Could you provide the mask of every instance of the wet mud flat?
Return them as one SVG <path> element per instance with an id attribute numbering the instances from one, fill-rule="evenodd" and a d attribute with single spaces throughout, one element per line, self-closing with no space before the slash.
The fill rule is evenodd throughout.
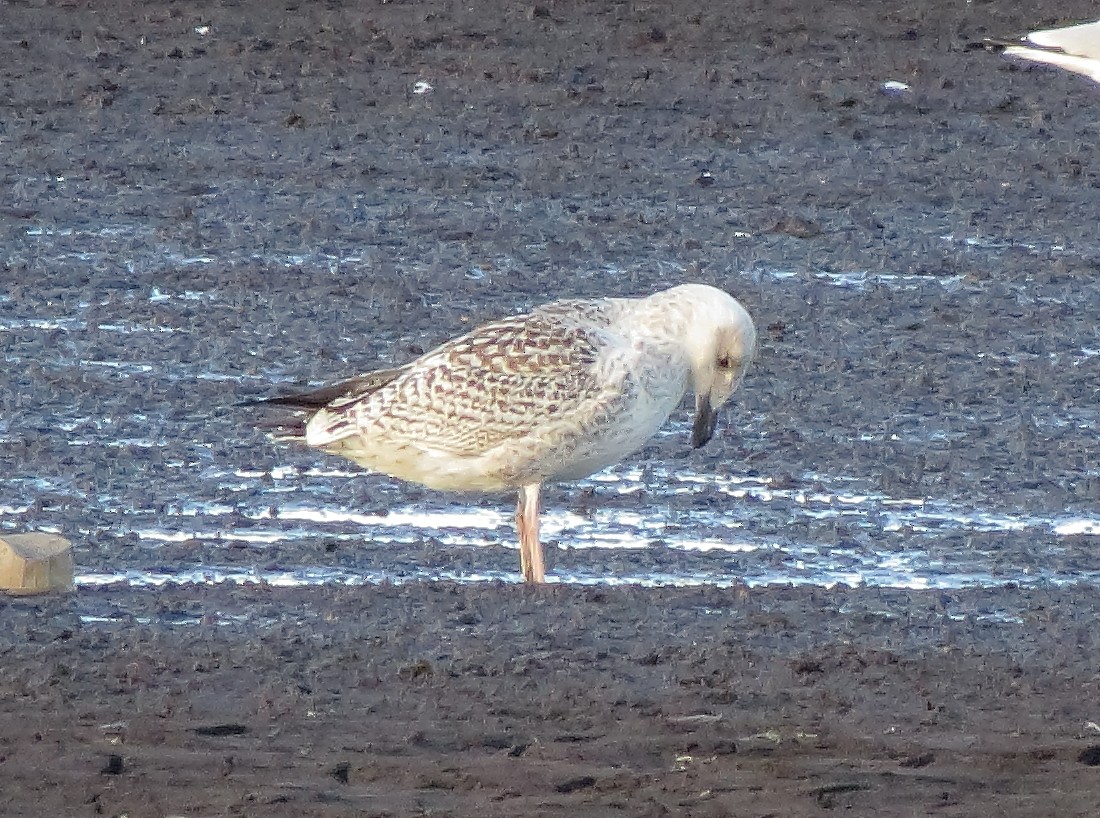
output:
<path id="1" fill-rule="evenodd" d="M 9 601 L 0 608 L 3 706 L 0 718 L 3 815 L 609 815 L 818 815 L 832 807 L 869 815 L 1087 815 L 1100 797 L 1096 598 L 1087 588 L 1044 592 L 1003 589 L 945 594 L 846 589 L 694 589 L 476 587 L 441 583 L 397 587 L 304 589 L 205 587 L 174 589 L 160 595 L 113 588 L 66 599 Z"/>
<path id="2" fill-rule="evenodd" d="M 218 586 L 150 592 L 108 588 L 65 599 L 7 601 L 1 607 L 0 807 L 5 815 L 558 815 L 819 815 L 837 809 L 877 815 L 1088 815 L 1100 797 L 1096 598 L 1090 589 L 930 592 L 842 589 L 591 589 L 418 583 L 403 587 L 292 589 Z"/>
<path id="3" fill-rule="evenodd" d="M 746 302 L 762 331 L 762 351 L 719 441 L 691 456 L 672 435 L 656 439 L 636 460 L 801 493 L 851 491 L 998 512 L 1008 526 L 930 531 L 928 516 L 912 515 L 888 532 L 900 549 L 913 539 L 955 556 L 981 552 L 982 589 L 548 587 L 433 582 L 316 588 L 87 585 L 65 599 L 0 601 L 0 813 L 7 815 L 608 815 L 818 815 L 835 808 L 874 815 L 1094 815 L 1097 801 L 1096 466 L 1100 280 L 1094 86 L 1050 70 L 1012 68 L 966 43 L 1095 15 L 1091 3 L 1046 3 L 1041 21 L 1013 3 L 482 3 L 289 4 L 278 14 L 266 3 L 5 3 L 0 170 L 11 194 L 0 209 L 3 290 L 0 294 L 0 526 L 57 530 L 76 543 L 78 564 L 91 571 L 319 562 L 332 555 L 324 531 L 264 552 L 196 538 L 152 546 L 120 522 L 139 509 L 170 534 L 194 503 L 239 510 L 236 469 L 259 475 L 242 492 L 259 509 L 288 465 L 333 502 L 375 511 L 427 502 L 424 492 L 383 480 L 311 477 L 317 458 L 271 447 L 236 399 L 402 361 L 470 324 L 558 296 L 636 295 L 688 279 L 718 283 Z M 786 543 L 881 545 L 858 507 L 794 517 L 703 491 L 657 499 L 686 523 L 696 510 L 735 515 L 749 536 Z M 467 559 L 480 574 L 514 570 L 515 552 L 417 544 L 409 554 L 376 557 L 395 576 L 414 564 Z M 656 497 L 555 487 L 550 503 L 635 512 Z M 640 575 L 673 561 L 656 547 L 627 562 Z M 331 559 L 355 559 L 352 530 Z M 612 559 L 589 574 L 615 576 Z M 1071 534 L 1050 533 L 1068 515 Z"/>

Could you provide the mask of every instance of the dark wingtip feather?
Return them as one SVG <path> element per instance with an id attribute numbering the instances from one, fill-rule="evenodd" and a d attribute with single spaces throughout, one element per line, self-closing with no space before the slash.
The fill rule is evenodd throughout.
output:
<path id="1" fill-rule="evenodd" d="M 239 404 L 245 406 L 279 406 L 305 410 L 317 410 L 322 408 L 339 395 L 334 393 L 336 388 L 330 387 L 310 392 L 280 395 L 269 398 L 247 400 Z"/>
<path id="2" fill-rule="evenodd" d="M 246 400 L 239 405 L 252 407 L 270 405 L 289 407 L 293 409 L 315 411 L 329 406 L 335 402 L 345 403 L 353 401 L 370 393 L 393 381 L 405 368 L 373 371 L 338 383 L 305 392 L 280 395 L 268 398 Z"/>

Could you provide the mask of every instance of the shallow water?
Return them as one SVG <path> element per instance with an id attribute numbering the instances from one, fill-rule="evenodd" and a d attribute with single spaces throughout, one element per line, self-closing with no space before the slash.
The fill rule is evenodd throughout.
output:
<path id="1" fill-rule="evenodd" d="M 412 488 L 319 454 L 268 443 L 252 428 L 252 412 L 234 403 L 301 379 L 303 360 L 317 373 L 307 331 L 292 332 L 253 317 L 286 309 L 262 291 L 158 283 L 157 269 L 241 263 L 243 257 L 194 256 L 172 247 L 129 260 L 124 245 L 140 228 L 118 225 L 97 229 L 31 227 L 21 251 L 98 276 L 110 264 L 144 272 L 84 289 L 21 287 L 0 295 L 0 337 L 5 365 L 33 387 L 4 387 L 0 444 L 25 443 L 22 454 L 10 454 L 0 497 L 0 531 L 35 529 L 60 532 L 76 541 L 79 585 L 235 582 L 281 584 L 518 580 L 510 498 L 451 498 Z M 659 450 L 547 495 L 542 523 L 555 582 L 587 584 L 694 585 L 838 584 L 942 589 L 1015 583 L 1100 583 L 1100 562 L 1092 555 L 1100 514 L 985 487 L 940 496 L 892 494 L 878 474 L 829 465 L 763 473 L 733 459 L 699 461 L 683 457 L 688 421 L 683 411 L 658 435 Z M 868 294 L 923 303 L 981 293 L 983 285 L 957 276 L 767 272 L 745 276 L 776 296 L 803 300 L 827 286 L 849 314 Z M 833 445 L 861 447 L 888 459 L 893 445 L 915 450 L 967 446 L 971 431 L 926 417 L 899 417 L 850 426 Z M 769 450 L 767 402 L 751 403 L 752 375 L 744 387 L 751 399 L 732 408 L 730 435 L 746 450 Z M 360 261 L 351 251 L 312 255 L 291 253 L 244 259 L 326 275 Z M 1089 406 L 1068 406 L 1034 421 L 1061 434 L 1088 435 L 1096 412 Z M 971 242 L 947 235 L 941 239 L 987 252 L 1058 253 L 1063 248 L 1018 242 Z M 350 328 L 339 332 L 326 372 L 345 376 L 358 348 Z M 1100 354 L 1084 345 L 1060 353 L 1056 364 L 1070 370 Z M 978 365 L 1013 366 L 1020 355 L 990 349 L 973 353 Z M 799 434 L 816 435 L 808 419 Z"/>
<path id="2" fill-rule="evenodd" d="M 1070 544 L 1080 534 L 1100 534 L 1100 517 L 1041 517 L 981 508 L 960 508 L 944 501 L 845 493 L 842 480 L 838 493 L 821 492 L 822 479 L 814 478 L 815 490 L 771 488 L 767 479 L 714 477 L 656 469 L 644 477 L 638 470 L 618 468 L 578 484 L 579 488 L 647 494 L 637 510 L 597 509 L 587 514 L 552 508 L 544 512 L 543 533 L 551 548 L 572 552 L 568 571 L 556 571 L 552 581 L 587 584 L 692 585 L 843 584 L 922 589 L 1037 583 L 1098 583 L 1100 570 L 1091 566 L 1091 547 Z M 443 578 L 467 581 L 518 580 L 511 570 L 420 568 L 414 562 L 424 540 L 452 550 L 512 549 L 511 519 L 503 510 L 455 504 L 432 508 L 421 505 L 399 507 L 375 514 L 347 511 L 344 506 L 317 502 L 316 492 L 298 486 L 282 488 L 281 475 L 259 503 L 187 502 L 161 511 L 131 507 L 106 510 L 118 523 L 99 537 L 102 547 L 111 548 L 111 536 L 123 541 L 130 535 L 152 551 L 157 543 L 180 542 L 216 548 L 244 544 L 262 551 L 264 546 L 324 539 L 360 553 L 350 566 L 336 567 L 309 565 L 240 568 L 203 564 L 167 569 L 82 572 L 77 581 L 91 585 L 122 581 L 137 584 L 228 581 L 291 584 L 402 582 Z M 730 499 L 725 512 L 703 508 L 668 511 L 667 495 L 688 495 L 699 492 Z M 631 572 L 609 571 L 598 553 L 603 549 L 631 553 Z M 371 553 L 382 548 L 387 563 L 407 552 L 408 563 L 399 571 L 372 568 Z M 1024 535 L 1031 543 L 1015 553 L 1005 553 L 995 535 Z M 354 475 L 308 470 L 301 476 L 326 486 Z M 237 492 L 255 494 L 262 478 L 237 471 Z M 832 519 L 844 521 L 851 539 L 834 539 Z M 753 533 L 757 526 L 771 530 L 786 527 L 789 534 L 765 538 Z M 939 544 L 947 531 L 961 547 L 945 548 Z M 223 495 L 229 484 L 218 481 L 217 492 Z"/>

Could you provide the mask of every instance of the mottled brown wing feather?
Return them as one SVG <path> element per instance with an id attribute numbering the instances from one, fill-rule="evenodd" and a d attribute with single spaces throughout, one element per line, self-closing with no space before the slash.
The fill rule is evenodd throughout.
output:
<path id="1" fill-rule="evenodd" d="M 445 344 L 411 363 L 390 381 L 355 398 L 331 403 L 325 413 L 325 436 L 333 440 L 360 434 L 370 438 L 374 433 L 461 455 L 476 455 L 527 432 L 537 419 L 569 412 L 581 402 L 598 398 L 602 387 L 596 369 L 600 348 L 609 341 L 598 328 L 561 318 L 569 312 L 552 309 L 491 323 Z"/>

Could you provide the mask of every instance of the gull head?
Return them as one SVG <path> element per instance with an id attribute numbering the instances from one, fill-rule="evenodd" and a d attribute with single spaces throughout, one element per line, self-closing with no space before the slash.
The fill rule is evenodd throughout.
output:
<path id="1" fill-rule="evenodd" d="M 691 386 L 695 395 L 696 411 L 691 441 L 694 448 L 704 446 L 715 433 L 719 411 L 728 401 L 741 384 L 748 368 L 756 353 L 756 331 L 750 315 L 740 302 L 722 290 L 702 284 L 687 284 L 660 293 L 671 300 L 683 317 L 679 338 L 690 367 Z"/>

